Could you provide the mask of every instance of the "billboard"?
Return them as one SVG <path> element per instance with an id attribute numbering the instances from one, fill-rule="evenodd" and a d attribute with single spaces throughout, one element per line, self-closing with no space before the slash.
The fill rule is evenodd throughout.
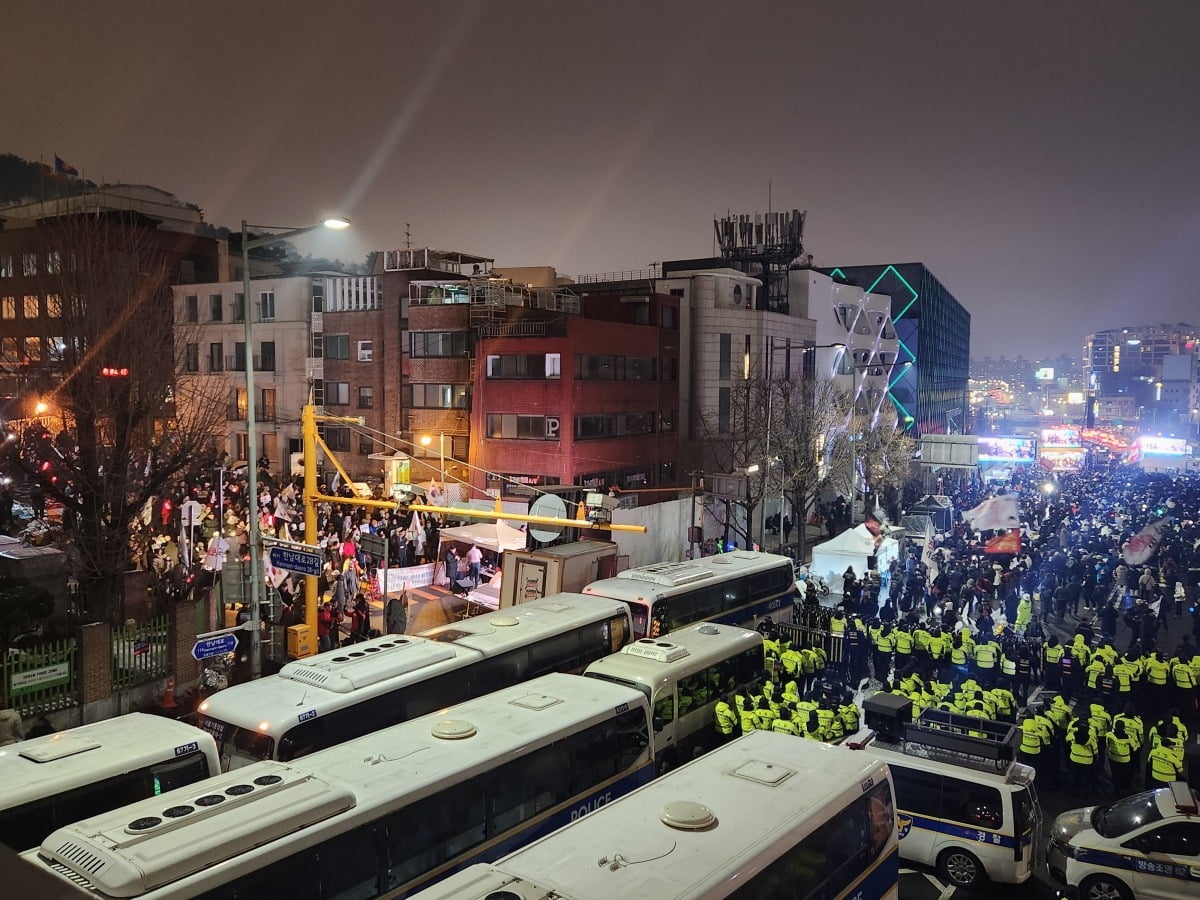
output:
<path id="1" fill-rule="evenodd" d="M 1167 438 L 1152 436 L 1142 436 L 1137 439 L 1142 455 L 1184 456 L 1187 452 L 1187 443 L 1185 439 Z"/>
<path id="2" fill-rule="evenodd" d="M 1082 447 L 1080 428 L 1073 426 L 1056 426 L 1041 429 L 1041 442 L 1043 448 L 1056 447 Z"/>
<path id="3" fill-rule="evenodd" d="M 1055 371 L 1053 367 L 1043 367 L 1035 370 L 1034 377 L 1036 381 L 1045 382 L 1049 382 L 1055 380 Z"/>
<path id="4" fill-rule="evenodd" d="M 1044 466 L 1052 471 L 1059 472 L 1073 472 L 1082 469 L 1086 463 L 1087 450 L 1081 447 L 1042 447 L 1040 458 Z"/>
<path id="5" fill-rule="evenodd" d="M 1037 442 L 1035 438 L 1029 437 L 980 437 L 978 442 L 979 448 L 978 461 L 983 462 L 1032 463 L 1036 462 L 1037 454 Z"/>

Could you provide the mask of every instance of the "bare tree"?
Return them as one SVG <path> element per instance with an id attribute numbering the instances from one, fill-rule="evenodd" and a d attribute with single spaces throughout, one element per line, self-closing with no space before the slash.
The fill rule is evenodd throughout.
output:
<path id="1" fill-rule="evenodd" d="M 47 322 L 55 336 L 47 341 L 45 369 L 61 380 L 47 386 L 47 398 L 56 433 L 41 425 L 27 430 L 17 451 L 19 464 L 49 496 L 64 504 L 64 516 L 78 560 L 81 597 L 90 618 L 117 621 L 123 616 L 124 573 L 130 566 L 130 524 L 148 501 L 179 479 L 209 465 L 214 454 L 212 435 L 223 416 L 223 396 L 192 381 L 193 396 L 178 396 L 177 365 L 183 365 L 182 336 L 174 331 L 170 288 L 178 256 L 167 250 L 160 233 L 132 214 L 83 214 L 45 222 L 38 228 L 46 262 L 41 290 L 47 298 Z"/>
<path id="2" fill-rule="evenodd" d="M 864 511 L 873 512 L 877 505 L 876 496 L 882 491 L 901 489 L 909 478 L 915 446 L 914 440 L 898 428 L 894 416 L 869 414 L 860 411 L 845 420 L 845 425 L 835 433 L 831 456 L 833 467 L 832 479 L 838 490 L 853 498 L 860 489 L 864 499 Z"/>

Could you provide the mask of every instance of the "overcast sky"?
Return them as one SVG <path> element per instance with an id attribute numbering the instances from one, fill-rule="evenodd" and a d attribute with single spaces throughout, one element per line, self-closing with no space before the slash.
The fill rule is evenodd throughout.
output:
<path id="1" fill-rule="evenodd" d="M 90 179 L 154 184 L 202 207 L 213 224 L 306 225 L 332 210 L 353 218 L 353 231 L 303 240 L 300 250 L 358 260 L 367 251 L 413 244 L 492 256 L 501 265 L 550 265 L 569 275 L 642 268 L 653 261 L 711 255 L 714 213 L 807 209 L 807 244 L 818 265 L 924 261 L 972 314 L 972 354 L 1078 354 L 1086 332 L 1146 321 L 1200 321 L 1193 275 L 1200 241 L 1200 2 L 1079 0 L 812 2 L 582 0 L 210 2 L 7 0 L 0 72 L 0 151 L 51 162 L 56 153 Z"/>

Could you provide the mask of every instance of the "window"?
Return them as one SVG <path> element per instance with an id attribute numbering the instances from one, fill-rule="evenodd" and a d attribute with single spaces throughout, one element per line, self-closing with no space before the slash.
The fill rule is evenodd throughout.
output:
<path id="1" fill-rule="evenodd" d="M 232 316 L 231 321 L 236 322 L 244 322 L 245 316 L 245 298 L 243 293 L 239 292 L 234 294 L 232 305 Z"/>
<path id="2" fill-rule="evenodd" d="M 359 447 L 358 451 L 360 455 L 369 455 L 375 452 L 375 445 L 372 437 L 364 434 L 359 434 Z"/>
<path id="3" fill-rule="evenodd" d="M 218 373 L 224 371 L 223 348 L 223 344 L 219 343 L 209 343 L 209 350 L 208 371 L 211 373 Z"/>
<path id="4" fill-rule="evenodd" d="M 323 357 L 323 334 L 320 332 L 313 332 L 309 357 L 319 359 Z"/>
<path id="5" fill-rule="evenodd" d="M 731 396 L 729 387 L 720 387 L 718 390 L 718 432 L 723 434 L 731 432 Z"/>
<path id="6" fill-rule="evenodd" d="M 16 319 L 16 298 L 12 296 L 7 296 L 0 299 L 0 318 L 7 319 Z"/>
<path id="7" fill-rule="evenodd" d="M 185 359 L 184 363 L 185 371 L 191 373 L 195 373 L 199 372 L 199 345 L 195 343 L 187 343 L 185 349 Z"/>
<path id="8" fill-rule="evenodd" d="M 363 409 L 368 409 L 373 408 L 373 387 L 367 386 L 360 386 L 358 389 L 358 408 Z"/>
<path id="9" fill-rule="evenodd" d="M 210 295 L 209 320 L 214 322 L 223 321 L 222 297 L 218 294 Z"/>
<path id="10" fill-rule="evenodd" d="M 1164 825 L 1138 838 L 1136 842 L 1136 847 L 1147 853 L 1165 854 L 1175 856 L 1186 856 L 1195 857 L 1200 855 L 1200 824 L 1188 822 L 1177 822 Z"/>
<path id="11" fill-rule="evenodd" d="M 660 411 L 659 422 L 659 431 L 662 433 L 674 433 L 677 413 L 676 409 Z"/>
<path id="12" fill-rule="evenodd" d="M 464 356 L 469 350 L 469 336 L 467 332 L 410 332 L 410 355 L 417 358 L 434 357 L 455 357 Z"/>
<path id="13" fill-rule="evenodd" d="M 62 260 L 60 251 L 49 251 L 46 257 L 46 270 L 47 274 L 60 274 L 62 270 Z"/>
<path id="14" fill-rule="evenodd" d="M 467 385 L 435 384 L 412 384 L 409 391 L 411 399 L 408 405 L 414 408 L 466 408 L 468 395 Z"/>
<path id="15" fill-rule="evenodd" d="M 0 359 L 10 362 L 16 362 L 20 361 L 20 347 L 18 338 L 14 337 L 5 337 L 0 340 Z"/>
<path id="16" fill-rule="evenodd" d="M 630 413 L 620 414 L 618 418 L 618 433 L 624 435 L 653 434 L 656 417 L 655 412 L 645 412 L 643 413 Z"/>
<path id="17" fill-rule="evenodd" d="M 586 380 L 653 380 L 655 376 L 655 359 L 650 357 L 639 357 L 576 355 L 576 378 Z"/>
<path id="18" fill-rule="evenodd" d="M 273 321 L 275 317 L 275 295 L 273 291 L 262 291 L 259 296 L 259 320 L 266 322 Z"/>
<path id="19" fill-rule="evenodd" d="M 357 341 L 357 358 L 359 362 L 369 362 L 373 361 L 373 341 Z"/>
<path id="20" fill-rule="evenodd" d="M 256 412 L 256 421 L 264 421 L 273 422 L 276 418 L 276 391 L 272 388 L 265 388 L 260 390 L 260 398 Z"/>
<path id="21" fill-rule="evenodd" d="M 331 451 L 339 451 L 348 452 L 350 448 L 350 430 L 348 427 L 327 425 L 323 437 L 326 444 Z"/>
<path id="22" fill-rule="evenodd" d="M 41 361 L 41 341 L 40 337 L 32 336 L 25 338 L 25 356 L 32 361 Z"/>
<path id="23" fill-rule="evenodd" d="M 731 334 L 724 333 L 719 335 L 719 355 L 718 378 L 721 380 L 729 380 L 731 377 Z"/>
<path id="24" fill-rule="evenodd" d="M 234 458 L 237 460 L 246 460 L 249 458 L 248 449 L 248 436 L 246 432 L 239 432 L 234 434 Z"/>
<path id="25" fill-rule="evenodd" d="M 313 404 L 317 406 L 324 406 L 324 381 L 321 379 L 314 379 L 312 384 L 313 394 Z"/>
<path id="26" fill-rule="evenodd" d="M 664 329 L 671 330 L 677 329 L 678 310 L 672 306 L 660 306 L 660 327 Z M 682 296 L 682 289 L 679 295 L 677 296 Z M 672 289 L 672 295 L 676 294 Z"/>
<path id="27" fill-rule="evenodd" d="M 561 377 L 561 356 L 558 352 L 544 354 L 520 354 L 488 355 L 486 361 L 486 377 L 490 379 L 540 379 L 544 378 L 555 379 Z"/>
<path id="28" fill-rule="evenodd" d="M 37 253 L 24 253 L 22 256 L 22 274 L 25 276 L 36 276 L 38 271 L 37 262 Z"/>
<path id="29" fill-rule="evenodd" d="M 574 436 L 576 440 L 583 440 L 600 439 L 615 436 L 616 428 L 616 421 L 613 415 L 584 415 L 575 417 L 574 428 Z"/>
<path id="30" fill-rule="evenodd" d="M 35 319 L 39 317 L 40 299 L 38 295 L 25 295 L 23 298 L 23 314 L 25 319 Z"/>
<path id="31" fill-rule="evenodd" d="M 195 323 L 199 322 L 198 311 L 198 295 L 187 295 L 185 298 L 185 310 L 184 317 L 186 322 Z"/>
<path id="32" fill-rule="evenodd" d="M 350 359 L 349 347 L 350 346 L 348 334 L 324 334 L 324 358 L 329 359 Z"/>
<path id="33" fill-rule="evenodd" d="M 344 382 L 336 382 L 326 381 L 325 386 L 325 406 L 342 405 L 349 405 L 349 384 Z"/>
<path id="34" fill-rule="evenodd" d="M 274 341 L 265 341 L 260 344 L 260 358 L 256 366 L 258 370 L 269 372 L 276 372 L 276 346 Z"/>
<path id="35" fill-rule="evenodd" d="M 246 363 L 245 352 L 245 346 L 244 342 L 235 342 L 234 355 L 229 367 L 231 371 L 244 371 Z"/>
<path id="36" fill-rule="evenodd" d="M 557 417 L 529 416 L 510 414 L 488 414 L 486 425 L 488 438 L 497 439 L 546 440 L 558 440 L 559 434 Z"/>
<path id="37" fill-rule="evenodd" d="M 324 292 L 324 282 L 319 279 L 313 279 L 311 287 L 312 293 L 312 304 L 311 308 L 313 312 L 323 312 L 324 302 L 325 297 Z"/>
<path id="38" fill-rule="evenodd" d="M 973 827 L 981 827 L 998 831 L 1003 826 L 1003 803 L 1000 791 L 996 788 L 948 776 L 943 779 L 942 790 L 941 817 Z"/>
<path id="39" fill-rule="evenodd" d="M 13 278 L 15 273 L 14 264 L 14 257 L 10 254 L 0 254 L 0 278 Z"/>

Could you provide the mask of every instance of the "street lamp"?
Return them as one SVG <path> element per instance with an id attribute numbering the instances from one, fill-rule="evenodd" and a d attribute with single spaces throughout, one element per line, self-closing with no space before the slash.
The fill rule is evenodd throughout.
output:
<path id="1" fill-rule="evenodd" d="M 445 434 L 440 431 L 438 436 L 440 479 L 444 487 L 446 476 L 444 442 Z M 427 448 L 432 445 L 433 439 L 431 435 L 423 435 L 420 439 L 421 445 Z"/>
<path id="2" fill-rule="evenodd" d="M 247 624 L 250 629 L 250 677 L 258 677 L 261 673 L 260 633 L 261 553 L 256 446 L 256 404 L 254 380 L 253 319 L 250 294 L 251 284 L 249 257 L 250 250 L 289 240 L 300 235 L 323 228 L 341 230 L 350 226 L 349 220 L 341 217 L 329 217 L 319 224 L 298 228 L 282 229 L 271 226 L 251 226 L 243 219 L 241 225 L 241 243 L 243 286 L 244 352 L 244 371 L 246 382 L 247 458 L 249 505 L 248 537 L 249 545 L 250 617 Z M 259 230 L 273 230 L 279 232 L 250 239 L 250 227 Z M 316 622 L 308 622 L 310 628 L 316 628 Z"/>

